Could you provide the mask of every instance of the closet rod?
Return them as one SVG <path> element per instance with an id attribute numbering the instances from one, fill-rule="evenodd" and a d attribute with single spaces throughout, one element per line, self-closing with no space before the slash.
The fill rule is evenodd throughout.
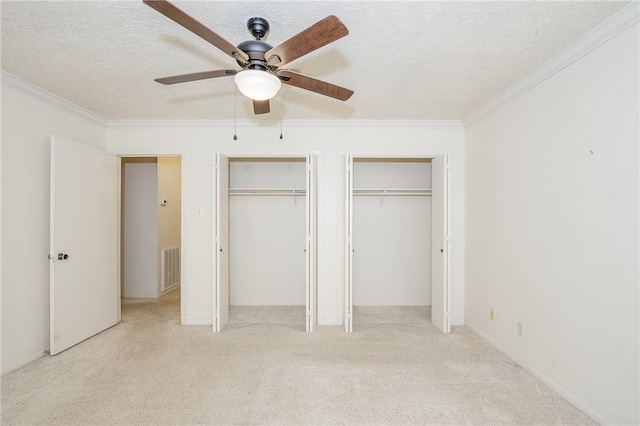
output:
<path id="1" fill-rule="evenodd" d="M 280 188 L 244 188 L 242 189 L 229 189 L 229 195 L 252 196 L 250 195 L 271 196 L 281 196 L 285 195 L 294 196 L 302 196 L 306 195 L 306 189 Z"/>
<path id="2" fill-rule="evenodd" d="M 431 196 L 431 189 L 365 189 L 354 189 L 353 192 L 354 195 L 365 196 Z"/>

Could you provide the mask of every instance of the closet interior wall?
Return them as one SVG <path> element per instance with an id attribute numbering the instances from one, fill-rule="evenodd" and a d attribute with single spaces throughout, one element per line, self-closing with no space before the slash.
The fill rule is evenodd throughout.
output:
<path id="1" fill-rule="evenodd" d="M 280 315 L 273 307 L 280 306 L 296 307 L 295 310 L 283 310 L 282 315 L 292 315 L 303 324 L 305 319 L 305 207 L 306 161 L 302 158 L 242 158 L 229 160 L 229 187 L 230 283 L 230 316 L 232 321 L 240 315 L 250 322 L 262 322 L 278 320 L 272 315 Z M 270 306 L 261 310 L 257 306 Z"/>
<path id="2" fill-rule="evenodd" d="M 353 159 L 353 320 L 355 325 L 369 323 L 430 321 L 431 283 L 431 164 L 429 159 Z"/>

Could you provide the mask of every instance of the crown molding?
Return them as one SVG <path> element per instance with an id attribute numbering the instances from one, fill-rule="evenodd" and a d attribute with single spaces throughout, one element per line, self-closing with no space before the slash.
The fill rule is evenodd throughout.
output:
<path id="1" fill-rule="evenodd" d="M 463 129 L 463 123 L 459 120 L 281 120 L 264 120 L 256 121 L 248 119 L 233 121 L 235 120 L 111 120 L 107 122 L 109 128 L 146 127 L 177 127 L 216 128 L 233 126 L 242 127 L 270 127 L 285 126 L 290 128 L 319 127 L 382 127 L 405 128 L 444 129 Z"/>
<path id="2" fill-rule="evenodd" d="M 522 79 L 506 89 L 497 96 L 465 117 L 462 121 L 465 127 L 472 125 L 535 87 L 547 79 L 559 72 L 635 24 L 640 21 L 640 4 L 639 0 L 633 0 L 630 4 L 563 50 L 547 62 Z"/>
<path id="3" fill-rule="evenodd" d="M 104 118 L 67 100 L 45 90 L 13 75 L 1 69 L 0 74 L 2 84 L 17 90 L 25 94 L 36 98 L 50 105 L 64 110 L 70 113 L 93 122 L 103 127 L 107 126 L 108 121 Z"/>

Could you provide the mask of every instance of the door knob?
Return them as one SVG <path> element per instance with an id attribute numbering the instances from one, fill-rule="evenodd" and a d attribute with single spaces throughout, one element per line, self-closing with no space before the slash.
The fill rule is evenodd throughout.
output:
<path id="1" fill-rule="evenodd" d="M 69 257 L 69 255 L 65 253 L 58 253 L 57 257 L 59 261 L 60 260 L 67 260 Z"/>

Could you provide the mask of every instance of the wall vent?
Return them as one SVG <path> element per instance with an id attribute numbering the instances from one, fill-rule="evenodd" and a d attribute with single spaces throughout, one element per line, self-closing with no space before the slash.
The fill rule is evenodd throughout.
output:
<path id="1" fill-rule="evenodd" d="M 181 275 L 180 268 L 180 247 L 168 247 L 162 249 L 162 291 L 167 290 L 179 284 L 180 284 Z"/>

